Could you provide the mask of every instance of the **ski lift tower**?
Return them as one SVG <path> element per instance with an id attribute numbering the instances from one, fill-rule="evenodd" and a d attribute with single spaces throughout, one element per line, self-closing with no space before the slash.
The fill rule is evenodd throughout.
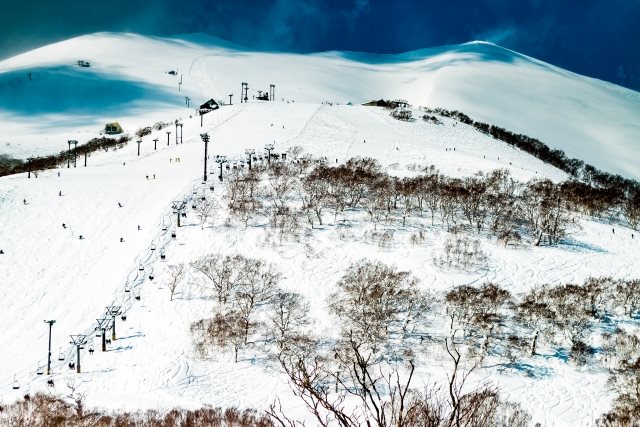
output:
<path id="1" fill-rule="evenodd" d="M 181 227 L 181 215 L 184 209 L 186 204 L 185 201 L 173 201 L 172 206 L 173 209 L 177 215 L 177 227 Z"/>
<path id="2" fill-rule="evenodd" d="M 216 156 L 216 163 L 218 163 L 220 168 L 220 172 L 218 177 L 220 181 L 224 181 L 223 180 L 222 170 L 223 164 L 227 162 L 227 160 L 226 156 Z"/>
<path id="3" fill-rule="evenodd" d="M 109 328 L 111 319 L 107 317 L 99 319 L 97 319 L 98 325 L 95 330 L 101 330 L 102 344 L 101 346 L 102 352 L 106 352 L 106 332 Z"/>
<path id="4" fill-rule="evenodd" d="M 268 153 L 268 168 L 270 168 L 271 151 L 274 149 L 274 144 L 266 144 L 265 147 L 265 149 Z"/>
<path id="5" fill-rule="evenodd" d="M 204 133 L 199 135 L 204 143 L 204 164 L 203 181 L 207 182 L 207 162 L 208 144 L 210 137 L 208 133 Z"/>
<path id="6" fill-rule="evenodd" d="M 246 104 L 248 101 L 248 83 L 246 82 L 242 82 L 241 95 L 241 102 L 242 104 L 243 99 Z"/>
<path id="7" fill-rule="evenodd" d="M 80 354 L 80 350 L 85 348 L 83 347 L 87 342 L 87 336 L 82 334 L 78 335 L 70 335 L 71 339 L 70 343 L 76 346 L 76 372 L 81 374 Z"/>
<path id="8" fill-rule="evenodd" d="M 255 155 L 255 149 L 245 149 L 245 154 L 247 154 L 248 158 L 249 170 L 253 169 L 252 168 L 252 157 L 254 153 Z"/>
<path id="9" fill-rule="evenodd" d="M 116 316 L 118 316 L 122 314 L 121 307 L 119 306 L 112 305 L 107 307 L 106 306 L 107 314 L 108 314 L 112 316 L 111 326 L 112 334 L 112 341 L 116 341 Z"/>
<path id="10" fill-rule="evenodd" d="M 74 156 L 75 154 L 75 147 L 77 147 L 77 140 L 68 140 L 68 162 L 67 167 L 70 168 L 70 161 L 71 145 L 74 144 Z M 75 158 L 74 160 L 74 168 L 75 166 Z"/>
<path id="11" fill-rule="evenodd" d="M 244 95 L 245 91 L 245 86 L 248 86 L 248 83 L 246 82 L 242 82 L 241 84 L 240 101 L 242 103 L 244 99 L 245 103 L 247 100 Z"/>
<path id="12" fill-rule="evenodd" d="M 51 375 L 51 345 L 52 325 L 57 321 L 55 320 L 45 320 L 43 321 L 49 325 L 49 328 L 48 350 L 47 375 Z"/>

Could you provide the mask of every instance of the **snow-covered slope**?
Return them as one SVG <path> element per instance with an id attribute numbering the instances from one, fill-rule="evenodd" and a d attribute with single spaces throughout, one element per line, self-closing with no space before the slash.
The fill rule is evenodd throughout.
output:
<path id="1" fill-rule="evenodd" d="M 44 378 L 36 375 L 36 369 L 45 365 L 48 329 L 43 319 L 57 319 L 53 329 L 54 393 L 67 394 L 66 382 L 73 382 L 87 393 L 88 404 L 118 408 L 165 408 L 174 406 L 237 405 L 265 409 L 277 396 L 291 415 L 303 419 L 309 416 L 274 365 L 259 348 L 250 345 L 241 350 L 238 364 L 227 351 L 204 361 L 195 354 L 189 333 L 189 323 L 211 314 L 211 300 L 202 299 L 195 276 L 182 281 L 174 301 L 169 301 L 167 264 L 190 261 L 205 253 L 242 254 L 274 262 L 283 274 L 282 287 L 302 293 L 309 302 L 317 331 L 336 329 L 326 314 L 325 300 L 349 264 L 366 256 L 412 271 L 426 290 L 439 291 L 461 284 L 498 283 L 515 293 L 543 283 L 580 282 L 589 276 L 610 274 L 618 278 L 639 277 L 640 267 L 637 262 L 640 241 L 622 227 L 613 236 L 610 225 L 582 220 L 573 232 L 573 239 L 556 248 L 508 249 L 493 241 L 483 241 L 483 249 L 491 259 L 489 268 L 471 272 L 443 272 L 430 261 L 441 252 L 449 233 L 437 227 L 427 228 L 427 241 L 419 246 L 407 243 L 418 225 L 384 227 L 394 232 L 394 243 L 387 249 L 366 241 L 367 225 L 355 223 L 346 229 L 329 224 L 300 241 L 274 243 L 263 223 L 248 228 L 225 225 L 225 214 L 219 213 L 213 226 L 201 230 L 190 212 L 173 240 L 168 234 L 175 225 L 170 202 L 204 192 L 223 206 L 223 190 L 216 180 L 214 192 L 201 183 L 203 145 L 198 134 L 206 130 L 211 136 L 210 155 L 221 154 L 240 159 L 246 147 L 259 149 L 275 139 L 277 152 L 296 144 L 315 155 L 326 156 L 331 163 L 360 155 L 374 156 L 394 175 L 410 175 L 407 164 L 434 165 L 447 175 L 462 176 L 507 167 L 519 181 L 542 176 L 562 181 L 564 174 L 532 157 L 446 118 L 443 125 L 394 121 L 385 110 L 367 107 L 275 102 L 227 106 L 206 117 L 205 126 L 199 127 L 199 118 L 184 119 L 184 144 L 153 147 L 152 138 L 164 136 L 163 131 L 144 137 L 139 158 L 134 143 L 119 151 L 93 154 L 88 167 L 52 170 L 28 180 L 25 174 L 0 178 L 0 269 L 0 324 L 4 325 L 0 337 L 0 398 L 7 403 L 26 392 L 47 389 Z M 586 425 L 609 407 L 611 397 L 603 372 L 584 372 L 553 358 L 544 367 L 550 374 L 539 380 L 525 374 L 483 369 L 479 377 L 499 383 L 505 396 L 524 405 L 544 426 Z M 93 332 L 95 321 L 109 304 L 121 305 L 129 318 L 117 326 L 119 339 L 103 354 Z M 88 333 L 94 354 L 82 353 L 83 374 L 77 375 L 66 366 L 73 352 L 68 335 Z M 442 355 L 430 355 L 418 374 L 419 383 L 444 379 L 447 363 Z M 166 263 L 159 259 L 158 250 L 166 249 Z M 14 375 L 21 389 L 12 390 Z M 60 349 L 66 360 L 56 360 Z"/>
<path id="2" fill-rule="evenodd" d="M 423 288 L 436 292 L 461 284 L 497 283 L 515 293 L 546 283 L 579 283 L 589 276 L 640 277 L 640 240 L 624 227 L 577 217 L 568 239 L 558 246 L 509 249 L 488 238 L 480 243 L 491 262 L 477 271 L 443 271 L 431 261 L 441 252 L 451 233 L 410 219 L 406 227 L 393 223 L 383 225 L 395 237 L 385 249 L 366 239 L 372 225 L 355 221 L 347 228 L 331 222 L 297 240 L 276 241 L 263 219 L 247 227 L 226 223 L 226 213 L 218 213 L 212 226 L 200 229 L 190 211 L 175 239 L 169 237 L 175 221 L 170 202 L 203 194 L 224 206 L 223 187 L 216 181 L 202 185 L 203 147 L 199 133 L 210 133 L 209 156 L 221 154 L 240 159 L 246 148 L 260 149 L 273 141 L 279 153 L 296 144 L 315 156 L 326 156 L 331 165 L 359 155 L 377 158 L 391 175 L 415 175 L 409 164 L 433 165 L 444 174 L 461 177 L 506 167 L 518 181 L 542 176 L 560 182 L 567 175 L 541 161 L 450 119 L 440 124 L 394 121 L 385 110 L 361 106 L 329 105 L 321 101 L 355 103 L 379 97 L 404 97 L 417 104 L 459 109 L 477 118 L 520 130 L 499 120 L 530 122 L 511 107 L 510 94 L 495 88 L 512 86 L 532 121 L 547 121 L 575 136 L 581 132 L 575 121 L 561 120 L 570 113 L 610 131 L 625 146 L 606 158 L 606 146 L 595 133 L 583 140 L 584 152 L 574 154 L 592 163 L 638 177 L 636 168 L 625 169 L 623 159 L 632 159 L 634 128 L 612 127 L 638 116 L 637 94 L 597 81 L 579 77 L 489 44 L 472 44 L 389 56 L 342 53 L 303 55 L 256 53 L 202 35 L 160 40 L 132 35 L 96 34 L 49 46 L 0 63 L 0 123 L 3 127 L 1 154 L 45 153 L 65 149 L 68 136 L 82 141 L 98 134 L 105 121 L 118 120 L 128 132 L 157 121 L 184 121 L 184 144 L 167 146 L 165 130 L 143 137 L 140 158 L 134 142 L 117 151 L 93 153 L 86 167 L 44 171 L 30 180 L 23 174 L 0 178 L 0 314 L 0 402 L 8 402 L 25 393 L 49 388 L 35 370 L 45 364 L 48 328 L 42 320 L 53 319 L 53 393 L 67 394 L 66 381 L 78 383 L 91 405 L 134 408 L 196 407 L 205 404 L 265 408 L 278 396 L 289 413 L 301 420 L 309 416 L 276 368 L 257 345 L 242 348 L 237 364 L 227 351 L 205 361 L 196 355 L 189 333 L 190 323 L 211 314 L 212 302 L 202 298 L 195 276 L 182 281 L 174 301 L 169 301 L 167 265 L 191 261 L 204 253 L 243 254 L 275 263 L 283 274 L 282 287 L 301 293 L 310 303 L 314 326 L 320 333 L 336 328 L 326 311 L 326 299 L 349 264 L 366 256 L 412 271 Z M 543 378 L 487 367 L 475 379 L 497 382 L 506 398 L 520 403 L 548 427 L 588 425 L 609 407 L 613 395 L 606 386 L 607 375 L 599 369 L 583 370 L 554 357 L 536 359 L 534 368 L 544 371 Z M 121 305 L 129 318 L 118 323 L 118 339 L 103 354 L 94 333 L 95 321 L 109 304 Z M 185 104 L 185 95 L 197 103 L 210 97 L 223 98 L 233 91 L 235 103 L 204 116 L 204 127 Z M 278 102 L 236 104 L 241 81 L 248 81 L 253 91 L 275 82 Z M 66 367 L 72 353 L 69 334 L 88 333 L 94 354 L 82 353 L 83 374 L 77 375 Z M 446 363 L 442 354 L 429 354 L 416 375 L 421 384 L 445 379 Z M 555 109 L 560 101 L 543 96 L 543 89 L 576 105 Z M 411 233 L 423 228 L 426 238 L 422 244 L 410 244 Z M 92 62 L 89 69 L 74 66 L 78 58 Z M 178 92 L 179 78 L 165 73 L 174 68 L 184 80 Z M 565 147 L 569 140 L 559 138 L 556 147 Z M 166 250 L 167 260 L 158 259 L 160 249 Z M 614 117 L 605 120 L 606 111 L 615 111 Z M 547 131 L 549 123 L 533 128 Z M 208 164 L 213 178 L 217 166 Z M 15 377 L 21 389 L 12 389 Z M 57 361 L 60 349 L 66 360 Z M 153 138 L 161 139 L 154 151 Z"/>
<path id="3" fill-rule="evenodd" d="M 193 109 L 187 110 L 185 96 L 191 97 L 192 106 L 212 97 L 224 101 L 233 93 L 235 102 L 239 102 L 240 82 L 249 82 L 250 98 L 259 90 L 268 91 L 270 83 L 276 84 L 276 98 L 317 104 L 323 101 L 360 103 L 376 98 L 405 98 L 415 105 L 457 109 L 477 119 L 537 138 L 601 169 L 640 179 L 640 167 L 635 156 L 640 144 L 640 93 L 572 73 L 489 43 L 476 42 L 393 55 L 330 52 L 306 55 L 252 51 L 202 34 L 159 39 L 128 34 L 99 33 L 73 39 L 41 48 L 0 62 L 0 122 L 3 132 L 0 142 L 0 153 L 23 157 L 63 150 L 69 137 L 83 141 L 98 134 L 106 122 L 117 120 L 130 132 L 159 120 L 194 113 Z M 80 68 L 74 65 L 78 59 L 91 61 L 91 68 Z M 165 73 L 170 70 L 178 70 L 176 78 Z"/>

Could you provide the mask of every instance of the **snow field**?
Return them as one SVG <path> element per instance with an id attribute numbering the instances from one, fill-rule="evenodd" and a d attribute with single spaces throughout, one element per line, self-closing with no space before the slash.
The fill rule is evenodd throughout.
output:
<path id="1" fill-rule="evenodd" d="M 299 400 L 291 394 L 285 379 L 257 345 L 243 349 L 236 365 L 230 352 L 222 352 L 211 360 L 202 360 L 193 352 L 189 324 L 211 314 L 213 302 L 203 298 L 195 276 L 183 280 L 172 303 L 166 286 L 167 264 L 191 261 L 205 253 L 241 254 L 275 263 L 283 274 L 282 287 L 299 292 L 311 303 L 310 313 L 318 335 L 333 335 L 337 327 L 327 314 L 326 299 L 351 263 L 364 258 L 377 259 L 413 273 L 424 288 L 438 293 L 460 284 L 481 284 L 492 280 L 516 294 L 543 283 L 579 282 L 592 275 L 610 275 L 616 278 L 640 277 L 638 239 L 631 239 L 630 231 L 616 226 L 615 237 L 611 232 L 611 225 L 584 220 L 578 222 L 570 240 L 556 248 L 506 248 L 482 238 L 482 248 L 489 256 L 489 267 L 469 272 L 442 270 L 431 261 L 441 252 L 449 233 L 428 225 L 429 220 L 410 219 L 404 229 L 401 224 L 379 225 L 394 232 L 392 243 L 384 249 L 364 237 L 372 226 L 352 215 L 344 227 L 330 223 L 300 239 L 273 244 L 261 224 L 224 226 L 225 214 L 218 216 L 213 226 L 201 230 L 190 211 L 175 240 L 169 236 L 175 222 L 170 202 L 206 193 L 224 206 L 215 163 L 210 160 L 209 169 L 214 172 L 205 186 L 201 185 L 203 146 L 198 135 L 205 130 L 210 134 L 209 155 L 225 154 L 232 160 L 244 158 L 244 148 L 259 148 L 275 141 L 278 153 L 298 144 L 314 156 L 326 156 L 330 164 L 356 156 L 375 156 L 392 174 L 415 174 L 405 168 L 409 164 L 434 165 L 443 173 L 460 177 L 504 167 L 520 180 L 543 176 L 560 182 L 565 175 L 531 157 L 460 124 L 444 119 L 444 126 L 394 121 L 384 109 L 279 102 L 233 105 L 206 115 L 201 129 L 198 117 L 184 118 L 184 144 L 167 146 L 164 130 L 144 138 L 139 159 L 135 142 L 118 151 L 94 154 L 86 167 L 47 171 L 30 180 L 23 175 L 0 178 L 0 244 L 5 253 L 0 259 L 0 298 L 3 302 L 0 323 L 4 326 L 0 339 L 0 396 L 5 403 L 26 392 L 47 389 L 44 378 L 34 373 L 45 361 L 48 329 L 42 320 L 57 319 L 53 328 L 54 392 L 66 393 L 65 381 L 81 382 L 90 405 L 126 409 L 142 408 L 197 407 L 203 404 L 265 408 L 279 396 L 285 409 L 298 418 L 308 417 Z M 534 369 L 549 373 L 538 379 L 496 368 L 481 369 L 476 380 L 489 379 L 501 385 L 504 397 L 519 402 L 547 426 L 588 425 L 607 408 L 612 397 L 605 385 L 607 376 L 597 369 L 583 371 L 554 359 L 543 362 L 536 358 Z M 117 322 L 118 338 L 103 354 L 92 330 L 97 319 L 112 302 L 127 310 L 127 322 Z M 67 335 L 83 332 L 95 339 L 93 356 L 83 351 L 81 376 L 65 368 L 71 350 Z M 442 351 L 426 354 L 416 381 L 442 380 L 448 366 Z M 425 243 L 410 245 L 411 232 L 426 229 Z M 56 360 L 60 346 L 68 357 L 63 363 Z M 21 390 L 12 391 L 14 374 L 20 380 Z M 166 263 L 157 258 L 161 248 L 166 249 Z M 159 137 L 158 151 L 153 151 L 152 138 Z M 153 269 L 155 280 L 147 279 Z"/>

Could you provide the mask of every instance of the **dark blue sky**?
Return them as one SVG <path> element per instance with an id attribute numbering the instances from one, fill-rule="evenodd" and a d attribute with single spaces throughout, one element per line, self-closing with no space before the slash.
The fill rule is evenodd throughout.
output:
<path id="1" fill-rule="evenodd" d="M 98 31 L 128 31 L 146 34 L 165 35 L 204 32 L 256 49 L 295 51 L 346 50 L 392 53 L 446 44 L 455 44 L 477 39 L 487 40 L 576 72 L 606 80 L 640 90 L 640 0 L 397 0 L 217 0 L 112 0 L 108 1 L 82 0 L 9 0 L 4 2 L 0 19 L 0 58 L 73 36 Z"/>

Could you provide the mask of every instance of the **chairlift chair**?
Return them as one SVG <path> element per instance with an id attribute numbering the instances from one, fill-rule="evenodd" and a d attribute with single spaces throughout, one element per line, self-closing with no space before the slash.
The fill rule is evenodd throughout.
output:
<path id="1" fill-rule="evenodd" d="M 125 293 L 129 293 L 130 291 L 129 287 L 125 287 Z"/>
<path id="2" fill-rule="evenodd" d="M 165 260 L 166 257 L 164 249 L 162 249 L 160 253 L 160 256 L 161 260 Z"/>
<path id="3" fill-rule="evenodd" d="M 171 234 L 171 237 L 175 239 L 176 238 L 176 234 L 174 230 Z"/>
<path id="4" fill-rule="evenodd" d="M 155 244 L 152 244 L 150 249 L 152 250 L 150 251 L 155 251 L 156 249 L 156 248 Z"/>
<path id="5" fill-rule="evenodd" d="M 144 271 L 144 267 L 141 263 L 139 266 L 139 271 Z"/>
<path id="6" fill-rule="evenodd" d="M 126 314 L 122 314 L 124 315 L 121 315 L 121 319 L 122 321 L 126 321 L 127 319 L 127 318 Z"/>
<path id="7" fill-rule="evenodd" d="M 60 350 L 58 360 L 60 361 L 64 361 L 65 359 L 64 353 L 61 351 Z"/>
<path id="8" fill-rule="evenodd" d="M 43 375 L 44 373 L 44 371 L 42 367 L 38 364 L 36 374 L 39 375 Z"/>
<path id="9" fill-rule="evenodd" d="M 14 374 L 14 379 L 12 389 L 15 390 L 19 389 L 20 387 L 20 386 L 17 380 L 16 381 L 16 377 Z"/>

